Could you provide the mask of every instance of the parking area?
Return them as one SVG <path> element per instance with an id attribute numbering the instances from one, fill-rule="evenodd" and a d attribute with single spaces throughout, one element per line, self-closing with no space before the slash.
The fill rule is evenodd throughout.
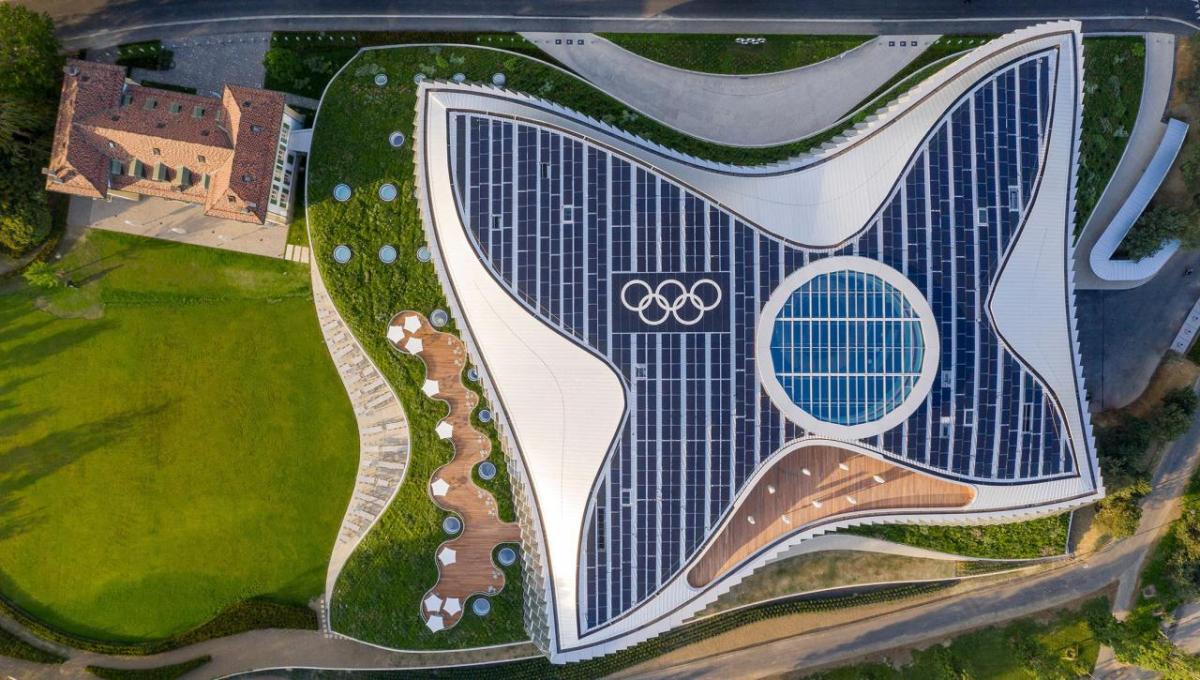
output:
<path id="1" fill-rule="evenodd" d="M 288 228 L 278 225 L 258 225 L 204 216 L 202 206 L 159 198 L 146 197 L 136 202 L 115 198 L 108 202 L 72 196 L 68 218 L 68 225 L 115 231 L 166 240 L 279 258 L 284 256 Z"/>

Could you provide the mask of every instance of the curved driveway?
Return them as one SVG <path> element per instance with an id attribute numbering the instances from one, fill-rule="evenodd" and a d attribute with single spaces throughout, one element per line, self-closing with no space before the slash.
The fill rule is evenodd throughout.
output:
<path id="1" fill-rule="evenodd" d="M 935 35 L 880 36 L 842 54 L 819 63 L 782 72 L 747 76 L 708 74 L 679 69 L 646 59 L 594 34 L 526 32 L 521 35 L 602 90 L 645 115 L 695 137 L 735 146 L 770 146 L 802 139 L 832 126 L 908 64 L 939 36 Z"/>

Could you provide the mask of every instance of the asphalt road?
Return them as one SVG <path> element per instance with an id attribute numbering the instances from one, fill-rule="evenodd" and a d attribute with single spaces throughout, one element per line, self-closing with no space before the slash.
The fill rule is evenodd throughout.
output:
<path id="1" fill-rule="evenodd" d="M 1196 6 L 1189 0 L 911 0 L 887 2 L 880 0 L 738 0 L 449 0 L 442 2 L 396 0 L 386 3 L 357 0 L 15 0 L 50 13 L 69 47 L 99 47 L 133 39 L 156 37 L 285 29 L 302 30 L 413 30 L 662 31 L 792 33 L 909 33 L 1001 32 L 1047 18 L 1084 17 L 1086 31 L 1130 30 L 1190 33 L 1199 28 Z"/>

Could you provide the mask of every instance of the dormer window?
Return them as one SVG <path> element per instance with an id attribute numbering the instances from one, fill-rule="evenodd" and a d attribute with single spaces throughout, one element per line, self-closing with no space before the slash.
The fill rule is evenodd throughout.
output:
<path id="1" fill-rule="evenodd" d="M 207 163 L 206 162 L 206 157 L 203 155 L 198 155 L 197 158 L 197 162 L 201 164 Z"/>
<path id="2" fill-rule="evenodd" d="M 206 111 L 204 107 L 199 105 L 194 105 L 192 112 L 192 117 L 197 119 L 204 118 Z"/>
<path id="3" fill-rule="evenodd" d="M 183 106 L 181 103 L 175 102 L 170 105 L 170 112 L 173 114 L 179 114 L 182 110 Z"/>
<path id="4" fill-rule="evenodd" d="M 132 93 L 127 92 L 123 94 L 121 104 L 122 107 L 128 106 L 132 103 L 133 99 Z"/>
<path id="5" fill-rule="evenodd" d="M 258 133 L 263 131 L 263 126 L 259 125 L 252 124 L 250 127 L 251 131 L 255 133 Z"/>
<path id="6" fill-rule="evenodd" d="M 250 100 L 247 100 L 243 101 L 243 107 L 245 108 L 249 108 L 252 106 L 252 102 Z"/>
<path id="7" fill-rule="evenodd" d="M 242 181 L 247 183 L 252 182 L 254 178 L 253 175 L 249 174 L 243 174 L 242 177 Z"/>
<path id="8" fill-rule="evenodd" d="M 150 97 L 145 100 L 144 105 L 144 110 L 153 110 L 157 108 L 158 103 L 156 99 L 152 97 Z"/>
<path id="9" fill-rule="evenodd" d="M 152 148 L 152 154 L 156 156 L 160 156 L 161 154 L 161 149 L 157 147 L 153 147 L 155 148 Z"/>

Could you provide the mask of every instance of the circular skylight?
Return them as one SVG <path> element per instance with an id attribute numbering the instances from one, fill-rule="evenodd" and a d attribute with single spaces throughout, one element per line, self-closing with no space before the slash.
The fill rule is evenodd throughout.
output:
<path id="1" fill-rule="evenodd" d="M 378 253 L 378 256 L 381 262 L 385 264 L 393 264 L 397 258 L 397 251 L 395 247 L 389 244 L 381 247 Z"/>
<path id="2" fill-rule="evenodd" d="M 853 257 L 836 257 L 818 261 L 789 276 L 768 301 L 759 324 L 760 376 L 773 400 L 804 428 L 823 435 L 868 436 L 895 425 L 914 409 L 932 381 L 939 349 L 936 325 L 927 302 L 912 283 L 899 272 L 876 261 Z M 769 366 L 769 374 L 762 377 L 763 366 Z"/>
<path id="3" fill-rule="evenodd" d="M 490 461 L 484 461 L 478 465 L 478 473 L 481 479 L 485 480 L 491 480 L 497 475 L 497 469 L 495 464 Z"/>
<path id="4" fill-rule="evenodd" d="M 378 191 L 378 195 L 381 200 L 385 202 L 392 202 L 397 196 L 397 189 L 395 185 L 390 183 L 386 183 L 381 185 Z"/>
<path id="5" fill-rule="evenodd" d="M 352 253 L 351 249 L 345 245 L 337 245 L 333 251 L 333 259 L 340 264 L 345 264 L 351 259 Z"/>
<path id="6" fill-rule="evenodd" d="M 347 184 L 341 183 L 334 187 L 333 194 L 336 201 L 343 202 L 347 201 L 351 197 L 352 191 L 350 187 Z"/>
<path id="7" fill-rule="evenodd" d="M 459 533 L 462 528 L 462 522 L 457 516 L 448 516 L 443 519 L 442 525 L 444 532 L 449 535 L 454 535 Z"/>
<path id="8" fill-rule="evenodd" d="M 491 610 L 490 600 L 484 597 L 478 597 L 472 603 L 471 607 L 474 614 L 481 617 L 487 616 Z"/>
<path id="9" fill-rule="evenodd" d="M 509 566 L 515 562 L 517 558 L 517 553 L 515 549 L 511 547 L 505 546 L 499 550 L 497 556 L 498 560 L 502 566 Z"/>

